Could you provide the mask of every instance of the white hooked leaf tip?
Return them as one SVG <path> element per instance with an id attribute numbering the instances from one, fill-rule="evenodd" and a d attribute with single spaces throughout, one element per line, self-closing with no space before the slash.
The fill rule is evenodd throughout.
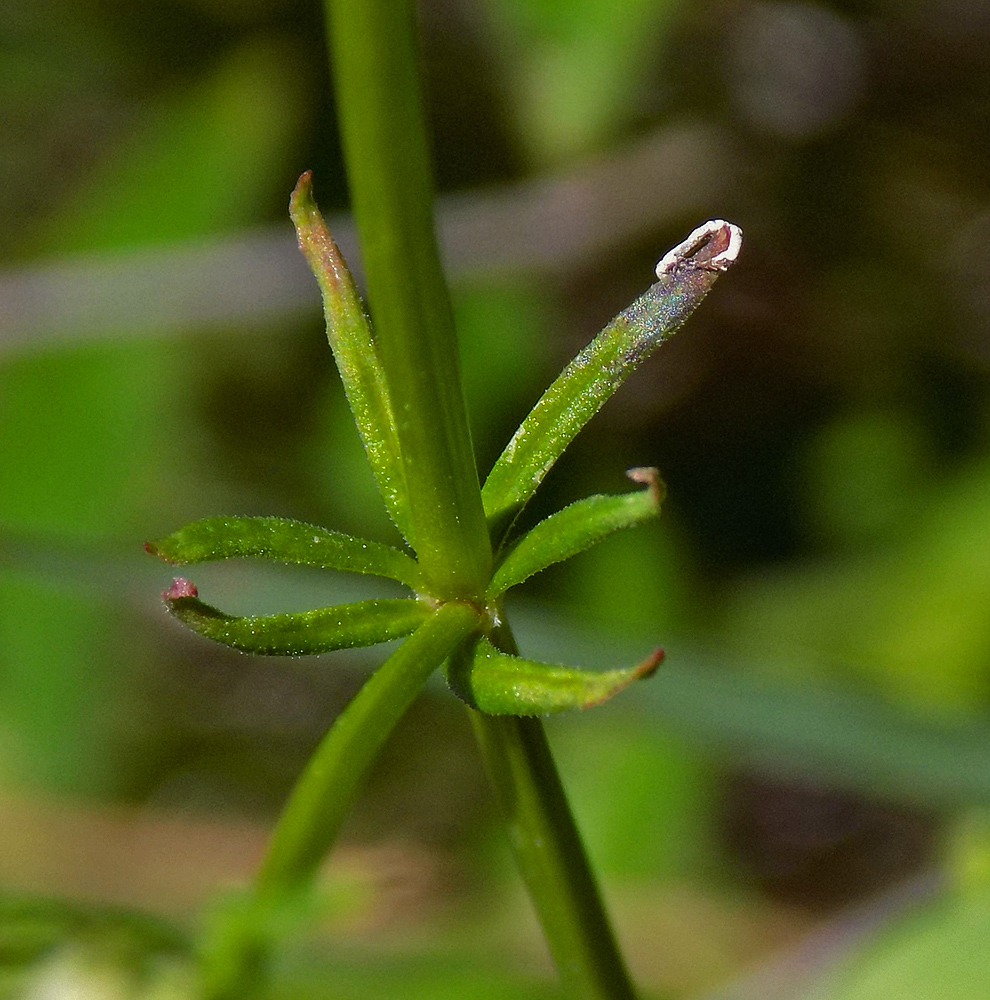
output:
<path id="1" fill-rule="evenodd" d="M 656 267 L 656 273 L 659 278 L 674 273 L 682 267 L 688 267 L 719 272 L 727 270 L 737 258 L 741 247 L 742 235 L 740 228 L 726 220 L 717 219 L 709 221 L 694 229 L 686 239 L 671 249 L 661 258 Z M 696 260 L 697 252 L 716 239 L 727 244 L 724 248 L 707 259 Z"/>

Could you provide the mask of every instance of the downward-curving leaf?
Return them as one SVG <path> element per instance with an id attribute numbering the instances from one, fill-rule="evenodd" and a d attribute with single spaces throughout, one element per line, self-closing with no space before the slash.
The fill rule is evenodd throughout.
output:
<path id="1" fill-rule="evenodd" d="M 663 651 L 658 647 L 649 658 L 635 667 L 598 672 L 541 663 L 502 653 L 483 636 L 466 644 L 451 657 L 447 667 L 447 681 L 452 690 L 471 707 L 490 715 L 532 716 L 592 707 L 606 701 L 635 681 L 653 675 L 663 658 Z"/>
<path id="2" fill-rule="evenodd" d="M 659 515 L 663 487 L 655 468 L 635 468 L 626 472 L 630 479 L 647 484 L 647 490 L 618 496 L 595 495 L 574 503 L 543 520 L 515 543 L 495 572 L 486 595 L 490 601 L 533 575 L 590 547 L 615 531 L 632 526 Z"/>
<path id="3" fill-rule="evenodd" d="M 258 557 L 283 562 L 383 576 L 416 588 L 419 575 L 418 566 L 412 558 L 395 548 L 293 520 L 270 517 L 221 516 L 193 522 L 162 540 L 147 543 L 145 547 L 148 552 L 174 564 L 187 564 L 241 557 Z"/>
<path id="4" fill-rule="evenodd" d="M 496 542 L 535 491 L 544 477 L 576 435 L 643 360 L 678 329 L 705 297 L 723 268 L 711 269 L 706 262 L 728 249 L 731 232 L 727 226 L 723 233 L 715 233 L 691 258 L 659 275 L 659 280 L 615 318 L 567 366 L 528 414 L 491 470 L 482 490 L 485 511 Z"/>
<path id="5" fill-rule="evenodd" d="M 168 610 L 185 625 L 194 631 L 217 642 L 247 652 L 266 655 L 306 655 L 323 653 L 339 649 L 369 646 L 410 635 L 431 613 L 431 607 L 414 599 L 382 599 L 323 608 L 305 612 L 242 617 L 231 616 L 199 600 L 194 586 L 180 577 L 163 595 Z"/>
<path id="6" fill-rule="evenodd" d="M 329 341 L 353 415 L 379 489 L 390 515 L 408 542 L 414 545 L 403 467 L 389 393 L 370 324 L 347 266 L 328 230 L 312 194 L 311 173 L 307 171 L 299 179 L 290 199 L 290 215 L 296 228 L 299 245 L 317 280 L 322 294 Z"/>

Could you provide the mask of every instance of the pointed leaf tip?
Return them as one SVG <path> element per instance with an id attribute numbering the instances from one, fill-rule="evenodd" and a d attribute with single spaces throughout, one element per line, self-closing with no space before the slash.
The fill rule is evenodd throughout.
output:
<path id="1" fill-rule="evenodd" d="M 628 670 L 611 671 L 610 673 L 626 675 L 623 679 L 607 690 L 603 696 L 588 701 L 579 707 L 583 709 L 595 707 L 609 700 L 615 695 L 636 681 L 648 679 L 656 673 L 665 658 L 665 652 L 661 647 L 657 647 L 649 657 L 635 667 Z"/>
<path id="2" fill-rule="evenodd" d="M 494 600 L 507 590 L 552 565 L 565 560 L 600 542 L 616 531 L 634 526 L 659 515 L 664 488 L 656 468 L 639 467 L 628 470 L 627 476 L 634 481 L 646 485 L 646 489 L 616 496 L 595 495 L 576 502 L 541 521 L 526 534 L 515 540 L 504 553 L 487 591 L 488 600 Z"/>
<path id="3" fill-rule="evenodd" d="M 312 202 L 312 170 L 307 170 L 301 174 L 290 196 L 290 216 L 293 217 L 297 214 L 301 206 L 307 202 Z"/>
<path id="4" fill-rule="evenodd" d="M 647 486 L 653 503 L 659 507 L 666 494 L 666 487 L 660 478 L 658 469 L 654 467 L 635 467 L 627 470 L 626 475 L 630 480 Z"/>
<path id="5" fill-rule="evenodd" d="M 317 280 L 323 300 L 328 337 L 354 418 L 381 494 L 391 517 L 410 545 L 415 546 L 397 433 L 387 384 L 370 324 L 347 266 L 329 231 L 313 196 L 310 171 L 300 177 L 290 198 L 289 212 L 297 233 L 298 244 Z"/>
<path id="6" fill-rule="evenodd" d="M 558 376 L 523 421 L 492 468 L 481 492 L 490 528 L 495 538 L 502 537 L 571 441 L 631 373 L 664 341 L 677 331 L 710 290 L 716 280 L 737 258 L 741 244 L 741 230 L 722 220 L 714 220 L 694 230 L 689 237 L 662 257 L 657 266 L 657 282 L 612 320 L 591 343 L 585 346 Z"/>
<path id="7" fill-rule="evenodd" d="M 168 589 L 162 593 L 162 597 L 166 602 L 170 602 L 185 598 L 196 598 L 198 595 L 198 590 L 195 585 L 185 578 L 180 577 L 173 579 L 172 583 Z"/>

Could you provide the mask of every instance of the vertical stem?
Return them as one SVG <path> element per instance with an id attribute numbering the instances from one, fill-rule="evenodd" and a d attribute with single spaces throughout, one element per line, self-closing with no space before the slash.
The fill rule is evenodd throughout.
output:
<path id="1" fill-rule="evenodd" d="M 436 610 L 373 674 L 339 716 L 310 759 L 279 818 L 255 884 L 259 894 L 283 893 L 307 882 L 333 842 L 377 753 L 432 673 L 461 641 L 479 626 L 479 614 L 473 606 L 459 602 L 448 602 Z"/>
<path id="2" fill-rule="evenodd" d="M 579 1000 L 635 1000 L 635 990 L 618 947 L 548 744 L 542 722 L 537 718 L 487 715 L 468 710 L 507 829 L 512 849 L 539 919 L 567 997 Z M 491 638 L 504 652 L 517 653 L 512 633 L 503 625 Z"/>
<path id="3" fill-rule="evenodd" d="M 432 216 L 432 185 L 419 77 L 413 0 L 325 0 L 339 115 L 353 209 L 359 228 L 372 317 L 392 402 L 407 483 L 419 561 L 431 591 L 440 598 L 474 598 L 483 593 L 491 565 L 491 549 L 484 516 L 461 383 L 452 312 L 438 254 Z"/>

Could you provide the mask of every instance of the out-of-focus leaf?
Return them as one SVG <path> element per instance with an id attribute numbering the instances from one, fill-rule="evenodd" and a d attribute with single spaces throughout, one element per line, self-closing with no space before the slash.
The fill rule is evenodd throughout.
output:
<path id="1" fill-rule="evenodd" d="M 495 599 L 509 589 L 551 565 L 563 561 L 595 544 L 614 532 L 659 515 L 663 491 L 657 470 L 652 468 L 635 468 L 626 472 L 630 479 L 647 484 L 647 490 L 620 496 L 596 495 L 574 503 L 543 520 L 515 543 L 497 569 L 487 593 L 488 599 Z"/>
<path id="2" fill-rule="evenodd" d="M 5 995 L 20 996 L 35 995 L 24 987 L 37 970 L 36 964 L 47 956 L 72 949 L 84 941 L 91 958 L 111 962 L 119 971 L 130 970 L 153 963 L 156 958 L 180 959 L 190 954 L 189 942 L 179 930 L 158 919 L 141 914 L 97 906 L 89 906 L 57 900 L 8 897 L 0 899 L 0 978 L 5 974 L 20 988 Z"/>
<path id="3" fill-rule="evenodd" d="M 282 562 L 382 576 L 416 587 L 419 569 L 414 560 L 398 549 L 302 522 L 274 517 L 227 517 L 221 516 L 197 521 L 159 541 L 146 543 L 146 550 L 173 564 L 187 564 L 241 557 L 260 557 Z"/>
<path id="4" fill-rule="evenodd" d="M 593 864 L 602 876 L 616 878 L 629 885 L 651 880 L 680 879 L 710 864 L 717 824 L 714 797 L 722 771 L 704 750 L 672 735 L 665 726 L 652 725 L 623 711 L 620 703 L 635 700 L 631 697 L 612 704 L 612 710 L 564 718 L 550 733 L 555 760 L 567 778 L 567 791 Z M 650 686 L 664 687 L 663 674 Z M 589 752 L 589 747 L 607 748 L 607 752 Z"/>
<path id="5" fill-rule="evenodd" d="M 963 895 L 925 912 L 882 937 L 877 944 L 856 966 L 844 984 L 828 993 L 835 1000 L 969 1000 L 986 995 L 990 974 L 990 952 L 986 945 L 990 930 L 990 897 L 984 892 L 974 896 Z"/>
<path id="6" fill-rule="evenodd" d="M 415 599 L 383 599 L 317 609 L 305 612 L 243 617 L 230 616 L 198 599 L 195 587 L 179 578 L 163 596 L 169 611 L 190 629 L 217 642 L 248 652 L 266 655 L 311 655 L 342 649 L 373 645 L 409 635 L 431 614 L 431 608 Z"/>
<path id="7" fill-rule="evenodd" d="M 452 690 L 470 706 L 486 714 L 526 716 L 542 715 L 568 710 L 589 708 L 604 702 L 637 680 L 652 676 L 664 656 L 660 648 L 636 667 L 598 672 L 536 662 L 500 652 L 483 636 L 469 642 L 451 657 L 447 669 L 447 679 Z"/>
<path id="8" fill-rule="evenodd" d="M 727 249 L 730 235 L 727 228 L 692 258 L 699 266 L 687 266 L 664 273 L 648 290 L 614 318 L 563 370 L 523 421 L 490 472 L 482 492 L 486 515 L 496 540 L 529 499 L 570 442 L 635 369 L 672 334 L 678 330 L 710 290 L 719 272 L 703 266 L 707 259 Z"/>
<path id="9" fill-rule="evenodd" d="M 522 410 L 528 400 L 537 398 L 544 387 L 541 371 L 549 346 L 548 329 L 553 327 L 553 312 L 546 300 L 546 289 L 534 274 L 510 272 L 472 274 L 454 282 L 452 292 L 462 373 L 474 444 L 482 466 L 489 468 L 504 444 L 504 421 L 507 412 Z M 442 205 L 440 201 L 440 221 L 442 226 Z"/>
<path id="10" fill-rule="evenodd" d="M 297 231 L 299 245 L 317 280 L 322 294 L 328 337 L 351 410 L 382 497 L 391 516 L 408 542 L 414 544 L 399 443 L 387 385 L 370 325 L 348 268 L 329 232 L 313 197 L 310 172 L 306 172 L 300 178 L 290 200 L 290 214 Z"/>
<path id="11" fill-rule="evenodd" d="M 187 440 L 189 342 L 179 338 L 134 342 L 109 339 L 130 331 L 105 329 L 105 342 L 5 359 L 0 376 L 0 524 L 10 533 L 38 540 L 83 543 L 146 538 L 149 524 L 161 516 L 161 495 L 186 496 L 197 473 Z M 305 97 L 294 76 L 297 64 L 281 45 L 225 46 L 221 60 L 184 94 L 168 89 L 112 147 L 99 148 L 91 171 L 76 193 L 45 202 L 45 177 L 39 174 L 34 184 L 50 214 L 22 231 L 18 251 L 41 254 L 104 252 L 201 236 L 260 221 L 284 185 L 283 167 L 298 148 Z M 40 585 L 27 573 L 13 567 L 0 578 L 0 634 L 5 679 L 0 701 L 10 746 L 19 748 L 6 760 L 12 775 L 81 793 L 105 794 L 132 780 L 135 755 L 123 750 L 149 701 L 137 697 L 133 677 L 143 673 L 141 649 L 130 649 L 132 631 L 122 627 L 115 607 L 98 599 L 110 589 L 104 577 L 71 595 Z"/>
<path id="12" fill-rule="evenodd" d="M 167 92 L 161 100 L 149 106 L 133 130 L 95 167 L 84 188 L 48 220 L 34 227 L 26 234 L 25 249 L 61 253 L 125 248 L 194 238 L 259 221 L 259 207 L 272 203 L 303 132 L 302 65 L 293 48 L 264 41 L 254 41 L 231 49 L 211 71 L 182 93 Z"/>
<path id="13" fill-rule="evenodd" d="M 820 675 L 824 666 L 851 676 L 885 696 L 930 711 L 934 707 L 950 715 L 983 711 L 990 682 L 990 505 L 990 463 L 982 459 L 958 470 L 927 498 L 919 497 L 908 523 L 887 544 L 846 552 L 827 560 L 820 559 L 739 580 L 721 627 L 744 649 L 793 650 L 796 675 L 808 677 L 809 666 Z"/>
<path id="14" fill-rule="evenodd" d="M 370 962 L 367 953 L 354 954 L 352 950 L 340 949 L 332 952 L 323 965 L 285 969 L 286 963 L 280 964 L 271 987 L 271 1000 L 326 1000 L 328 982 L 333 982 L 333 1000 L 370 1000 L 385 996 L 392 1000 L 565 1000 L 557 983 L 550 977 L 527 976 L 524 962 L 505 961 L 504 948 L 499 957 L 492 956 L 493 946 L 489 945 L 483 955 L 450 948 L 424 955 L 404 954 L 399 957 L 378 951 Z M 486 936 L 484 931 L 476 937 L 482 942 Z"/>
<path id="15" fill-rule="evenodd" d="M 522 138 L 534 157 L 540 160 L 556 160 L 600 146 L 641 113 L 637 97 L 649 75 L 669 21 L 679 5 L 675 0 L 548 0 L 521 4 L 512 0 L 486 0 L 507 80 L 509 97 L 514 100 Z"/>

